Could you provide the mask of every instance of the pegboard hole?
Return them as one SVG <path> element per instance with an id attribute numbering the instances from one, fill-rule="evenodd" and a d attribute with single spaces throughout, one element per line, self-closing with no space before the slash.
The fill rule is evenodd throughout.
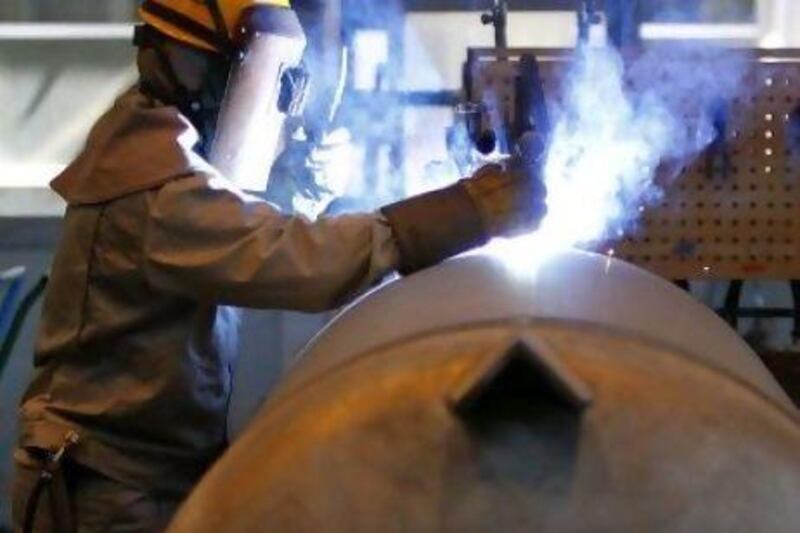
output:
<path id="1" fill-rule="evenodd" d="M 774 136 L 774 132 L 771 130 L 766 130 L 764 133 L 765 138 L 768 139 L 772 139 Z"/>
<path id="2" fill-rule="evenodd" d="M 764 82 L 766 87 L 772 87 L 774 84 L 774 80 L 771 76 L 765 78 Z"/>
<path id="3" fill-rule="evenodd" d="M 768 113 L 764 115 L 764 118 L 766 122 L 773 122 L 774 120 L 774 116 L 772 113 Z M 735 132 L 738 133 L 738 130 Z"/>

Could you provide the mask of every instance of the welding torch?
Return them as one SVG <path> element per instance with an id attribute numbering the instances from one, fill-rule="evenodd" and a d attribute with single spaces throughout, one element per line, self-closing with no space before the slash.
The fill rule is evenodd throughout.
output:
<path id="1" fill-rule="evenodd" d="M 315 174 L 323 169 L 315 161 L 314 154 L 325 149 L 340 109 L 347 81 L 349 56 L 349 48 L 343 47 L 341 53 L 339 78 L 335 87 L 329 93 L 327 109 L 313 116 L 301 115 L 297 121 L 289 127 L 291 141 L 274 166 L 273 172 L 285 174 L 281 179 L 270 179 L 270 185 L 275 191 L 286 185 L 283 181 L 290 175 L 294 190 L 290 192 L 283 191 L 275 193 L 271 199 L 283 207 L 289 209 L 290 196 L 297 194 L 315 201 L 321 200 L 323 195 L 332 192 L 319 183 Z"/>

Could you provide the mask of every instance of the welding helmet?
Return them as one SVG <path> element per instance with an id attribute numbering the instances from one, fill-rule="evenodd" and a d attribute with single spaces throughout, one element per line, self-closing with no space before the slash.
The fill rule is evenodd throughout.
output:
<path id="1" fill-rule="evenodd" d="M 207 154 L 210 162 L 225 176 L 244 190 L 258 192 L 266 190 L 270 170 L 280 146 L 284 123 L 287 117 L 301 115 L 308 86 L 308 76 L 302 66 L 302 59 L 306 44 L 306 38 L 301 25 L 288 0 L 145 0 L 140 7 L 140 15 L 145 23 L 160 33 L 181 43 L 227 58 L 230 63 L 230 75 L 216 118 L 214 136 Z"/>

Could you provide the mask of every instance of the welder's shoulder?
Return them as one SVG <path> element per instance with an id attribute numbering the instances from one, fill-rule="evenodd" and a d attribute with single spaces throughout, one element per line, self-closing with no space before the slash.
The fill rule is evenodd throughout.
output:
<path id="1" fill-rule="evenodd" d="M 210 165 L 192 150 L 200 137 L 190 122 L 174 107 L 152 104 L 137 91 L 133 90 L 120 97 L 111 109 L 95 124 L 81 153 L 50 185 L 70 206 L 107 203 L 128 195 L 150 190 L 182 177 L 210 172 Z"/>
<path id="2" fill-rule="evenodd" d="M 261 198 L 246 193 L 211 168 L 211 170 L 193 173 L 170 181 L 148 192 L 148 200 L 149 216 L 153 224 L 204 226 L 220 228 L 254 224 L 265 219 L 278 219 L 283 216 L 278 209 Z"/>

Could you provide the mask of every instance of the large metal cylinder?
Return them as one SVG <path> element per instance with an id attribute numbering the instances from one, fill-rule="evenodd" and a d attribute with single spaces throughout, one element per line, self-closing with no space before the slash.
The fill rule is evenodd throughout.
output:
<path id="1" fill-rule="evenodd" d="M 681 290 L 632 266 L 597 255 L 573 252 L 552 258 L 523 273 L 508 269 L 500 260 L 487 256 L 464 257 L 379 289 L 344 312 L 309 345 L 296 366 L 250 427 L 201 483 L 177 517 L 170 531 L 364 531 L 466 532 L 535 531 L 794 532 L 800 527 L 800 426 L 796 410 L 754 354 L 724 322 Z"/>

